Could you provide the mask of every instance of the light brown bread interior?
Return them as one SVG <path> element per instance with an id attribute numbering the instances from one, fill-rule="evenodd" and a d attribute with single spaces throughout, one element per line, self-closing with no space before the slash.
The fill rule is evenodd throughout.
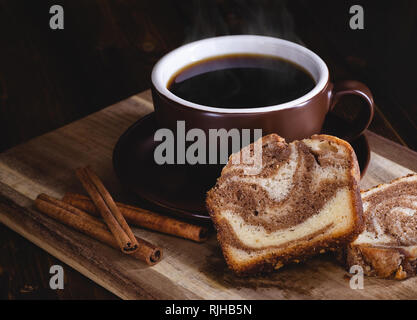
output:
<path id="1" fill-rule="evenodd" d="M 287 144 L 284 139 L 275 134 L 262 137 L 262 168 L 259 174 L 248 174 L 247 165 L 231 161 L 237 157 L 241 158 L 243 152 L 254 153 L 254 144 L 247 146 L 238 153 L 231 156 L 215 186 L 208 192 L 206 204 L 218 232 L 218 238 L 225 258 L 230 268 L 239 274 L 247 274 L 271 271 L 291 262 L 299 262 L 312 255 L 345 245 L 356 238 L 363 228 L 362 217 L 362 206 L 358 184 L 360 177 L 356 156 L 351 146 L 346 142 L 333 136 L 323 135 L 315 135 L 310 138 Z"/>

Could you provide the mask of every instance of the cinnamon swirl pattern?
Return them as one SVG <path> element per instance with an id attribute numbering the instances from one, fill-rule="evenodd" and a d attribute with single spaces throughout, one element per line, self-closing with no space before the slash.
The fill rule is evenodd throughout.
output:
<path id="1" fill-rule="evenodd" d="M 364 269 L 366 275 L 385 278 L 404 279 L 416 274 L 417 264 L 417 174 L 413 174 L 395 180 L 387 184 L 383 184 L 362 193 L 364 212 L 365 229 L 352 244 L 348 247 L 347 254 L 348 265 L 360 264 Z"/>
<path id="2" fill-rule="evenodd" d="M 234 157 L 240 157 L 245 150 L 231 156 L 214 188 L 208 192 L 207 206 L 218 231 L 218 238 L 229 266 L 238 273 L 248 273 L 275 269 L 291 261 L 300 260 L 310 255 L 338 245 L 354 238 L 361 230 L 361 208 L 358 186 L 359 172 L 355 154 L 348 143 L 337 138 L 323 135 L 316 135 L 311 138 L 287 144 L 284 139 L 274 134 L 262 137 L 262 169 L 258 175 L 245 175 L 245 165 L 232 161 Z M 249 153 L 254 145 L 248 145 Z"/>

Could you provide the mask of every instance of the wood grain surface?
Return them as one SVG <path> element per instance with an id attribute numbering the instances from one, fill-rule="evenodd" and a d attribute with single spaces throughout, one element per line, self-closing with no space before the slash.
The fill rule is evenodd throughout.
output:
<path id="1" fill-rule="evenodd" d="M 417 151 L 415 83 L 417 43 L 417 3 L 412 1 L 364 0 L 360 3 L 365 9 L 365 30 L 352 30 L 348 27 L 349 7 L 357 2 L 324 0 L 317 3 L 305 0 L 282 0 L 203 1 L 185 0 L 172 2 L 145 0 L 102 0 L 74 1 L 70 0 L 18 1 L 0 0 L 0 36 L 3 45 L 0 54 L 0 152 L 34 137 L 57 128 L 148 88 L 153 64 L 165 53 L 186 42 L 217 35 L 250 33 L 274 36 L 301 42 L 321 56 L 327 63 L 333 81 L 355 79 L 366 83 L 374 94 L 377 108 L 370 130 Z M 49 287 L 49 266 L 61 262 L 55 258 L 0 223 L 0 298 L 23 299 L 29 298 L 44 299 L 117 298 L 64 263 L 66 290 L 51 291 Z M 65 12 L 65 30 L 50 30 L 48 23 L 50 17 L 49 8 L 55 4 L 63 5 Z M 337 109 L 355 111 L 362 101 L 350 97 L 341 101 Z M 388 148 L 382 148 L 402 162 L 402 152 L 397 153 Z"/>
<path id="2" fill-rule="evenodd" d="M 74 174 L 74 168 L 91 163 L 117 201 L 125 196 L 114 174 L 111 161 L 112 151 L 117 139 L 132 123 L 153 110 L 150 93 L 146 91 L 109 107 L 64 127 L 34 139 L 0 154 L 0 222 L 118 296 L 127 299 L 357 299 L 417 299 L 417 277 L 402 282 L 365 278 L 364 290 L 351 290 L 346 275 L 346 271 L 325 254 L 304 264 L 286 267 L 280 272 L 260 277 L 238 278 L 228 270 L 214 235 L 203 245 L 169 236 L 134 228 L 135 234 L 164 248 L 165 256 L 159 264 L 150 267 L 58 223 L 38 213 L 32 206 L 32 201 L 41 191 L 60 198 L 66 191 L 81 192 L 81 188 Z M 360 185 L 367 188 L 417 170 L 417 153 L 368 132 L 368 136 L 372 151 L 370 166 Z"/>

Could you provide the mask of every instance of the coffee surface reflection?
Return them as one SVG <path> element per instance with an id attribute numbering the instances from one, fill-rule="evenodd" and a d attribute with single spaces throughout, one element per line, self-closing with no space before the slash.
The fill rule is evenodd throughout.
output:
<path id="1" fill-rule="evenodd" d="M 172 76 L 167 86 L 172 93 L 185 100 L 206 106 L 224 108 L 255 108 L 280 104 L 294 100 L 304 95 L 313 89 L 316 84 L 312 77 L 304 68 L 286 60 L 273 56 L 250 54 L 240 54 L 215 57 L 198 62 L 185 67 Z"/>

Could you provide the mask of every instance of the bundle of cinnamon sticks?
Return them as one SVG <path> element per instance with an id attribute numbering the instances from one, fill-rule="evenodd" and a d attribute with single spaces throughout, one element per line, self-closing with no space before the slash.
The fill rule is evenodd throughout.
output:
<path id="1" fill-rule="evenodd" d="M 134 235 L 128 223 L 133 225 L 199 242 L 206 241 L 208 234 L 208 228 L 185 222 L 143 209 L 120 203 L 116 203 L 99 178 L 90 167 L 76 169 L 76 174 L 89 196 L 67 193 L 62 200 L 56 199 L 45 194 L 40 194 L 35 201 L 36 208 L 52 218 L 114 248 L 119 248 L 122 252 L 145 262 L 149 265 L 155 265 L 162 257 L 162 249 Z"/>

